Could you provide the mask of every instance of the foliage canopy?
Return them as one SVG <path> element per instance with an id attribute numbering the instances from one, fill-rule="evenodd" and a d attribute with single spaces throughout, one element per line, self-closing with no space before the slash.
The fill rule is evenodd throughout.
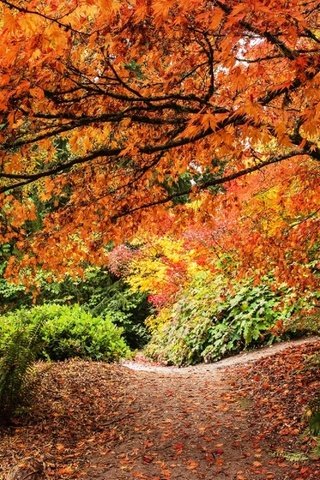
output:
<path id="1" fill-rule="evenodd" d="M 180 215 L 179 228 L 187 222 L 184 216 L 186 196 L 201 199 L 201 214 L 207 218 L 213 213 L 212 188 L 275 164 L 307 166 L 317 172 L 320 156 L 319 137 L 319 48 L 320 38 L 318 1 L 234 0 L 137 0 L 127 1 L 109 0 L 33 1 L 0 0 L 1 37 L 6 49 L 0 60 L 1 78 L 0 82 L 1 152 L 0 185 L 2 214 L 0 238 L 1 244 L 19 238 L 18 248 L 22 249 L 29 240 L 25 223 L 35 222 L 42 232 L 33 243 L 33 254 L 42 250 L 41 261 L 59 269 L 62 257 L 78 259 L 87 255 L 98 264 L 103 262 L 102 248 L 110 239 L 129 238 L 140 225 L 155 230 L 168 228 L 166 207 L 174 205 Z M 310 187 L 315 186 L 316 174 L 308 174 Z M 63 247 L 59 253 L 55 248 L 58 238 Z M 36 259 L 26 258 L 29 264 Z"/>

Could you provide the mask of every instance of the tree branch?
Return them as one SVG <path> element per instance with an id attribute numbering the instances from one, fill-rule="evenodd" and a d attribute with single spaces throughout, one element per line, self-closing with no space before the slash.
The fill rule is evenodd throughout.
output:
<path id="1" fill-rule="evenodd" d="M 305 155 L 304 150 L 296 150 L 289 153 L 271 158 L 253 166 L 244 169 L 229 175 L 211 180 L 208 181 L 196 186 L 196 190 L 199 191 L 205 190 L 211 187 L 224 184 L 242 177 L 276 163 L 279 163 L 285 160 L 298 156 Z M 128 209 L 113 216 L 112 218 L 113 222 L 122 217 L 127 216 L 141 210 L 147 209 L 158 205 L 162 205 L 170 202 L 175 199 L 192 193 L 195 190 L 191 187 L 181 192 L 174 193 L 163 198 L 134 207 L 132 209 Z"/>

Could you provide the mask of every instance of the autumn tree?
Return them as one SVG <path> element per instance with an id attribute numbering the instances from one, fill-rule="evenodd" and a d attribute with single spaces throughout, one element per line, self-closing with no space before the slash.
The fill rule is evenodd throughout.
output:
<path id="1" fill-rule="evenodd" d="M 8 221 L 1 226 L 1 242 L 15 239 L 22 250 L 30 243 L 25 226 L 26 221 L 37 218 L 36 198 L 51 206 L 41 218 L 41 233 L 32 240 L 32 254 L 25 258 L 26 264 L 38 261 L 32 256 L 41 250 L 41 262 L 58 270 L 72 257 L 76 260 L 89 258 L 98 264 L 104 262 L 103 247 L 108 240 L 132 236 L 140 225 L 149 230 L 164 229 L 167 221 L 167 209 L 173 205 L 178 213 L 178 228 L 186 223 L 190 212 L 176 199 L 197 197 L 204 201 L 207 215 L 213 215 L 212 188 L 277 164 L 290 165 L 301 162 L 317 170 L 320 157 L 319 137 L 320 30 L 318 1 L 278 0 L 100 0 L 40 1 L 0 0 L 1 36 L 5 50 L 0 60 L 1 164 L 0 177 L 1 205 Z M 188 182 L 181 185 L 179 181 L 187 176 Z M 58 239 L 63 248 L 55 249 Z"/>

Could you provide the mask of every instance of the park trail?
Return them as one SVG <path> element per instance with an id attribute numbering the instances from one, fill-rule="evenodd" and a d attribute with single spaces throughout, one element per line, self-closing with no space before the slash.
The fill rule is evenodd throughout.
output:
<path id="1" fill-rule="evenodd" d="M 120 366 L 78 361 L 56 364 L 43 372 L 45 380 L 40 393 L 37 417 L 25 425 L 19 425 L 0 439 L 0 461 L 4 479 L 9 478 L 8 473 L 15 463 L 23 461 L 27 472 L 28 458 L 37 458 L 42 465 L 46 479 L 125 480 L 319 480 L 320 472 L 314 462 L 310 465 L 289 462 L 279 456 L 276 440 L 265 436 L 262 428 L 252 420 L 251 412 L 255 406 L 250 385 L 246 383 L 246 368 L 250 365 L 251 373 L 258 361 L 281 358 L 306 354 L 320 347 L 319 338 L 279 344 L 265 349 L 243 354 L 215 363 L 182 368 L 153 365 L 146 362 L 126 362 Z M 246 387 L 244 394 L 240 385 L 242 381 Z"/>

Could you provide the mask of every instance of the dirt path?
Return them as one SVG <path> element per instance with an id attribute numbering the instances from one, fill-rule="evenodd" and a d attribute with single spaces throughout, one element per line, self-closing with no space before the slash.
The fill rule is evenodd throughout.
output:
<path id="1" fill-rule="evenodd" d="M 277 461 L 271 452 L 261 447 L 260 438 L 253 435 L 247 422 L 247 411 L 250 401 L 244 400 L 235 392 L 230 383 L 232 376 L 232 367 L 254 361 L 301 346 L 314 343 L 318 339 L 309 339 L 300 341 L 284 343 L 268 348 L 240 355 L 212 364 L 184 368 L 164 367 L 136 362 L 127 362 L 123 365 L 132 371 L 127 390 L 128 399 L 134 408 L 129 416 L 122 439 L 110 450 L 105 458 L 98 457 L 94 460 L 95 468 L 88 471 L 88 478 L 100 480 L 109 479 L 125 480 L 130 479 L 153 480 L 222 480 L 226 479 L 243 480 L 290 480 L 294 477 L 287 471 L 292 468 L 285 462 Z"/>
<path id="2" fill-rule="evenodd" d="M 243 395 L 236 384 L 240 375 L 247 375 L 237 366 L 283 352 L 288 358 L 298 352 L 302 359 L 307 349 L 320 344 L 316 338 L 305 341 L 281 345 L 228 359 L 216 364 L 196 366 L 182 369 L 131 363 L 121 366 L 76 361 L 53 365 L 51 369 L 44 373 L 44 381 L 39 393 L 35 413 L 26 424 L 17 424 L 13 429 L 0 432 L 0 479 L 8 479 L 8 472 L 23 458 L 37 458 L 43 466 L 44 477 L 27 477 L 31 479 L 136 480 L 286 480 L 299 479 L 318 480 L 319 476 L 306 476 L 300 472 L 300 465 L 295 466 L 274 456 L 275 450 L 264 441 L 258 425 L 254 429 L 247 414 L 252 410 L 250 394 L 251 385 L 248 381 L 249 394 Z M 23 468 L 28 472 L 28 459 Z"/>
<path id="3" fill-rule="evenodd" d="M 230 392 L 224 379 L 225 371 L 215 372 L 214 377 L 194 372 L 188 374 L 184 373 L 164 374 L 140 371 L 130 377 L 130 385 L 127 391 L 128 399 L 133 400 L 134 408 L 126 422 L 121 441 L 116 443 L 104 458 L 99 456 L 93 460 L 94 468 L 89 469 L 86 478 L 101 480 L 105 479 L 178 480 L 201 479 L 206 480 L 235 479 L 239 480 L 248 479 L 287 478 L 274 475 L 274 459 L 262 452 L 249 433 L 245 418 L 245 411 Z"/>
<path id="4" fill-rule="evenodd" d="M 257 361 L 263 358 L 274 355 L 283 351 L 292 349 L 298 346 L 303 345 L 312 344 L 320 340 L 320 337 L 309 337 L 309 338 L 292 341 L 283 342 L 266 347 L 232 356 L 214 363 L 206 364 L 200 364 L 193 366 L 180 368 L 178 367 L 170 367 L 153 364 L 148 363 L 150 362 L 128 361 L 123 362 L 123 366 L 124 366 L 135 371 L 141 371 L 159 373 L 163 373 L 167 375 L 174 374 L 185 374 L 189 375 L 190 373 L 199 374 L 213 374 L 219 370 L 226 367 L 230 367 Z"/>

